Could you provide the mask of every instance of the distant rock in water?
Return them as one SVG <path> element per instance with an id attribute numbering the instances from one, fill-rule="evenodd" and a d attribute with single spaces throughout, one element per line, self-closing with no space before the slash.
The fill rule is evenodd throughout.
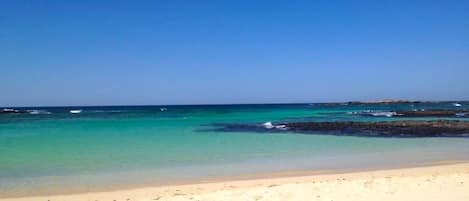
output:
<path id="1" fill-rule="evenodd" d="M 6 113 L 4 114 L 9 113 L 17 113 L 20 111 L 13 109 L 5 108 L 1 110 L 1 113 Z"/>
<path id="2" fill-rule="evenodd" d="M 4 114 L 19 113 L 27 113 L 27 111 L 20 110 L 7 108 L 3 108 L 5 109 L 0 110 L 0 114 Z"/>
<path id="3" fill-rule="evenodd" d="M 351 121 L 341 122 L 296 122 L 276 124 L 269 122 L 268 127 L 264 124 L 213 124 L 214 128 L 208 130 L 222 132 L 246 132 L 269 133 L 284 133 L 288 130 L 288 133 L 313 134 L 323 134 L 345 136 L 381 137 L 469 137 L 469 121 L 446 120 L 424 121 L 419 121 L 409 120 L 407 121 L 390 121 L 368 122 L 355 122 Z"/>

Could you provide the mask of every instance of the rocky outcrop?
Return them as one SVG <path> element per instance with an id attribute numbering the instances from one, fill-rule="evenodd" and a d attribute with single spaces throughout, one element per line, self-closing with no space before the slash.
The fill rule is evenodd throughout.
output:
<path id="1" fill-rule="evenodd" d="M 331 132 L 346 135 L 376 136 L 387 137 L 469 137 L 469 121 L 462 121 L 439 120 L 435 121 L 391 121 L 369 122 L 309 122 L 287 123 L 286 125 L 289 130 L 299 132 L 315 132 L 319 131 L 324 132 Z"/>
<path id="2" fill-rule="evenodd" d="M 15 109 L 5 108 L 0 110 L 0 114 L 5 114 L 20 113 L 29 113 L 28 110 L 21 110 Z"/>
<path id="3" fill-rule="evenodd" d="M 3 108 L 5 109 L 0 110 L 0 114 L 4 114 L 17 113 L 21 113 L 21 111 L 19 110 L 7 108 Z"/>
<path id="4" fill-rule="evenodd" d="M 323 134 L 347 136 L 380 137 L 469 137 L 469 121 L 447 120 L 423 121 L 408 120 L 406 121 L 389 121 L 367 122 L 356 122 L 352 121 L 338 122 L 301 122 L 279 123 L 271 123 L 266 127 L 266 123 L 262 124 L 213 124 L 211 131 L 226 132 L 246 132 L 269 133 L 287 133 L 316 134 Z"/>

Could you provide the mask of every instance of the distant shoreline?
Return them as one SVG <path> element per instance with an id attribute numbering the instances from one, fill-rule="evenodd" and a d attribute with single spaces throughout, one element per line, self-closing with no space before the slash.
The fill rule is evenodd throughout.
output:
<path id="1" fill-rule="evenodd" d="M 324 104 L 331 104 L 335 105 L 348 104 L 385 104 L 408 103 L 469 103 L 469 100 L 412 100 L 390 99 L 385 99 L 383 100 L 357 101 L 352 100 L 348 101 L 342 101 L 320 102 L 283 102 L 261 103 L 223 103 L 191 104 L 128 104 L 118 104 L 100 105 L 102 104 L 94 105 L 40 105 L 34 106 L 30 105 L 24 106 L 0 106 L 0 109 L 7 108 L 63 108 L 68 108 L 91 107 L 146 107 L 185 106 L 227 106 L 234 105 L 232 106 L 243 105 L 291 105 Z"/>

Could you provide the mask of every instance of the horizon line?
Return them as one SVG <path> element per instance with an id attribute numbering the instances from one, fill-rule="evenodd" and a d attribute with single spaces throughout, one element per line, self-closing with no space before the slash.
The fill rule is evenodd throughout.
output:
<path id="1" fill-rule="evenodd" d="M 51 107 L 49 108 L 56 107 L 125 107 L 138 106 L 136 107 L 151 106 L 206 106 L 229 105 L 284 105 L 316 104 L 325 104 L 344 103 L 348 103 L 355 102 L 359 103 L 376 104 L 380 104 L 379 101 L 391 100 L 395 101 L 412 102 L 432 103 L 445 102 L 469 102 L 469 100 L 417 100 L 395 99 L 379 99 L 377 100 L 359 101 L 355 100 L 351 101 L 341 101 L 319 102 L 281 102 L 259 103 L 215 103 L 193 104 L 117 104 L 103 105 L 99 104 L 95 105 L 54 105 L 32 106 L 0 106 L 0 108 L 36 108 Z M 377 101 L 374 103 L 371 101 Z"/>

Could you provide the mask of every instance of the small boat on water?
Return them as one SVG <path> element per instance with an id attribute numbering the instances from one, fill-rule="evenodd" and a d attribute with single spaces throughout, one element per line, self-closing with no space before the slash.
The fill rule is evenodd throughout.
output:
<path id="1" fill-rule="evenodd" d="M 72 114 L 78 114 L 82 112 L 82 110 L 70 110 L 69 112 Z"/>
<path id="2" fill-rule="evenodd" d="M 453 103 L 453 106 L 458 107 L 460 107 L 463 106 L 459 103 Z"/>
<path id="3" fill-rule="evenodd" d="M 169 109 L 165 108 L 160 108 L 160 111 L 167 111 Z"/>

